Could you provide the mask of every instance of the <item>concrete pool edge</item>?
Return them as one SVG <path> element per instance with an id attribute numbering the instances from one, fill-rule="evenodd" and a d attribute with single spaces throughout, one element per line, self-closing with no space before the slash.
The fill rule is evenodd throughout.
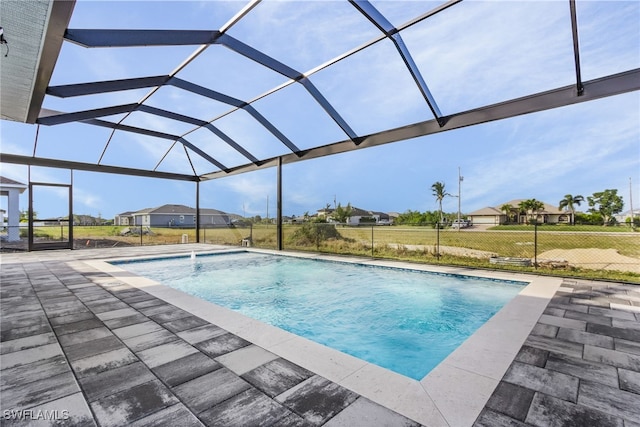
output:
<path id="1" fill-rule="evenodd" d="M 417 381 L 255 320 L 148 279 L 133 274 L 109 262 L 123 259 L 89 260 L 81 261 L 225 329 L 275 354 L 314 372 L 390 409 L 425 425 L 472 425 L 562 281 L 558 278 L 500 272 L 478 271 L 466 268 L 446 267 L 381 260 L 373 260 L 307 253 L 296 253 L 249 249 L 253 252 L 380 266 L 406 268 L 414 270 L 467 275 L 495 279 L 530 282 L 520 293 L 422 380 Z M 203 254 L 239 252 L 235 249 L 197 252 Z M 155 257 L 128 257 L 125 259 L 146 259 Z"/>

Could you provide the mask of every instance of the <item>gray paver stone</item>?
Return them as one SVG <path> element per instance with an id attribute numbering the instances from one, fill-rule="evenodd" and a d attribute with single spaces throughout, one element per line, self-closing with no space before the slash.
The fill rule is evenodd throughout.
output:
<path id="1" fill-rule="evenodd" d="M 304 418 L 308 422 L 315 425 L 320 425 L 327 421 L 357 399 L 358 395 L 337 384 L 318 376 L 314 376 L 293 389 L 276 397 L 276 400 Z"/>
<path id="2" fill-rule="evenodd" d="M 154 413 L 136 421 L 129 425 L 129 427 L 161 427 L 168 426 L 191 427 L 200 427 L 204 425 L 181 403 L 178 403 Z"/>
<path id="3" fill-rule="evenodd" d="M 222 368 L 172 388 L 173 391 L 186 405 L 197 413 L 204 411 L 250 388 L 249 384 L 225 368 Z"/>
<path id="4" fill-rule="evenodd" d="M 606 348 L 613 349 L 613 337 L 601 335 L 594 333 L 581 331 L 570 329 L 560 328 L 558 332 L 557 338 L 568 341 L 582 344 L 586 344 Z"/>
<path id="5" fill-rule="evenodd" d="M 81 386 L 90 402 L 101 398 L 124 390 L 150 381 L 156 379 L 149 369 L 141 362 L 134 362 L 134 363 L 105 371 L 100 373 L 79 379 Z"/>
<path id="6" fill-rule="evenodd" d="M 524 363 L 526 363 L 540 367 L 544 367 L 547 359 L 549 355 L 549 351 L 525 345 L 520 349 L 514 360 Z"/>
<path id="7" fill-rule="evenodd" d="M 485 408 L 480 414 L 473 425 L 473 427 L 526 427 L 527 425 L 521 422 L 507 416 L 503 414 L 493 411 L 489 409 Z"/>
<path id="8" fill-rule="evenodd" d="M 81 343 L 74 345 L 65 348 L 65 353 L 70 361 L 74 361 L 80 359 L 93 356 L 115 350 L 125 348 L 121 341 L 114 335 L 111 335 L 106 337 L 90 341 L 86 343 Z"/>
<path id="9" fill-rule="evenodd" d="M 207 354 L 211 357 L 214 358 L 247 346 L 251 344 L 251 343 L 231 333 L 227 333 L 218 337 L 197 343 L 195 346 L 199 349 Z"/>
<path id="10" fill-rule="evenodd" d="M 132 422 L 179 402 L 160 381 L 155 380 L 137 386 L 105 397 L 90 403 L 99 424 L 104 427 L 111 427 L 128 425 Z"/>
<path id="11" fill-rule="evenodd" d="M 266 426 L 277 425 L 279 420 L 289 414 L 289 410 L 260 392 L 256 388 L 251 388 L 203 412 L 198 416 L 208 425 L 224 427 L 222 426 Z"/>
<path id="12" fill-rule="evenodd" d="M 201 352 L 198 352 L 159 366 L 153 369 L 154 373 L 170 386 L 175 386 L 186 382 L 206 374 L 222 367 L 221 365 Z"/>
<path id="13" fill-rule="evenodd" d="M 115 329 L 112 329 L 112 332 L 122 340 L 133 337 L 150 333 L 164 330 L 164 328 L 156 323 L 152 321 L 145 321 L 147 322 L 139 323 Z"/>
<path id="14" fill-rule="evenodd" d="M 561 373 L 518 362 L 513 362 L 503 377 L 504 381 L 534 390 L 549 394 L 567 401 L 576 402 L 579 382 L 578 378 Z"/>
<path id="15" fill-rule="evenodd" d="M 181 340 L 177 340 L 144 350 L 136 353 L 141 360 L 150 368 L 154 368 L 164 364 L 198 352 L 198 350 L 190 345 Z"/>
<path id="16" fill-rule="evenodd" d="M 640 330 L 620 328 L 616 327 L 611 327 L 603 325 L 593 324 L 589 324 L 586 331 L 596 334 L 606 335 L 610 337 L 620 338 L 623 339 L 640 343 Z"/>
<path id="17" fill-rule="evenodd" d="M 164 323 L 163 322 L 163 327 L 173 332 L 179 332 L 190 329 L 200 326 L 208 325 L 208 322 L 196 316 L 189 316 L 176 320 Z"/>
<path id="18" fill-rule="evenodd" d="M 77 360 L 71 361 L 71 365 L 76 375 L 80 378 L 95 374 L 136 362 L 138 358 L 126 348 L 118 349 Z"/>
<path id="19" fill-rule="evenodd" d="M 284 359 L 276 359 L 252 370 L 241 376 L 241 377 L 269 396 L 274 397 L 295 386 L 314 375 L 313 373 Z"/>
<path id="20" fill-rule="evenodd" d="M 640 356 L 624 352 L 586 345 L 584 351 L 584 359 L 610 365 L 621 368 L 623 368 L 640 372 Z"/>
<path id="21" fill-rule="evenodd" d="M 122 340 L 133 352 L 138 352 L 180 339 L 176 335 L 164 329 L 162 329 L 157 331 L 146 334 L 124 339 Z"/>
<path id="22" fill-rule="evenodd" d="M 570 357 L 558 354 L 551 354 L 547 362 L 545 368 L 577 377 L 577 378 L 591 380 L 603 384 L 615 387 L 618 385 L 618 372 L 616 368 L 608 365 Z"/>
<path id="23" fill-rule="evenodd" d="M 581 344 L 564 341 L 556 338 L 552 338 L 530 335 L 525 341 L 525 345 L 566 355 L 578 358 L 582 357 L 583 349 L 583 345 Z"/>
<path id="24" fill-rule="evenodd" d="M 619 373 L 620 384 L 620 388 L 623 390 L 635 393 L 640 395 L 640 373 L 620 368 L 618 371 Z"/>
<path id="25" fill-rule="evenodd" d="M 507 415 L 520 421 L 524 421 L 535 393 L 534 390 L 516 385 L 504 381 L 500 381 L 486 405 L 486 407 L 495 411 Z"/>
<path id="26" fill-rule="evenodd" d="M 581 382 L 578 403 L 601 411 L 605 413 L 632 421 L 640 419 L 640 395 L 615 388 L 606 386 L 586 380 Z"/>
<path id="27" fill-rule="evenodd" d="M 55 376 L 48 376 L 37 381 L 20 384 L 0 391 L 0 399 L 3 409 L 26 409 L 46 402 L 52 400 L 58 399 L 80 391 L 80 390 L 73 376 L 69 371 Z"/>
<path id="28" fill-rule="evenodd" d="M 610 427 L 623 427 L 623 422 L 621 418 L 614 417 L 594 409 L 587 406 L 573 404 L 542 393 L 536 393 L 526 420 L 527 423 L 538 427 L 566 427 L 571 426 L 580 427 L 587 426 Z"/>

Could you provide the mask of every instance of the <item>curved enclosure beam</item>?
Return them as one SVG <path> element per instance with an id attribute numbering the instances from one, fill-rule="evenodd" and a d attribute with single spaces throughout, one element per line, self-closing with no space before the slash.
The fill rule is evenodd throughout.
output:
<path id="1" fill-rule="evenodd" d="M 412 57 L 401 36 L 399 30 L 394 27 L 386 18 L 383 14 L 378 11 L 372 4 L 365 0 L 349 0 L 352 5 L 359 11 L 393 42 L 399 54 L 403 60 L 419 90 L 426 102 L 432 113 L 440 125 L 444 125 L 442 114 L 438 106 Z"/>
<path id="2" fill-rule="evenodd" d="M 135 30 L 113 29 L 67 29 L 64 36 L 64 40 L 89 48 L 124 47 L 165 46 L 196 45 L 213 44 L 217 38 L 222 34 L 218 31 L 200 30 Z"/>
<path id="3" fill-rule="evenodd" d="M 62 98 L 81 96 L 121 91 L 137 89 L 165 85 L 170 78 L 169 76 L 153 76 L 149 77 L 126 79 L 85 83 L 55 86 L 47 87 L 46 94 Z"/>
<path id="4" fill-rule="evenodd" d="M 115 106 L 90 110 L 52 115 L 45 117 L 41 117 L 37 119 L 36 123 L 48 126 L 51 125 L 56 125 L 96 118 L 106 116 L 130 112 L 135 110 L 139 104 L 124 104 L 126 105 Z"/>
<path id="5" fill-rule="evenodd" d="M 584 83 L 584 92 L 582 96 L 578 96 L 575 86 L 573 85 L 471 110 L 446 117 L 446 124 L 442 127 L 435 119 L 380 132 L 363 137 L 363 141 L 358 147 L 354 147 L 350 140 L 337 142 L 307 150 L 301 158 L 292 155 L 280 156 L 284 164 L 352 151 L 358 149 L 386 144 L 434 134 L 460 128 L 561 107 L 580 103 L 640 90 L 640 68 L 590 81 Z M 224 175 L 218 172 L 202 175 L 203 180 L 214 179 L 226 176 L 248 172 L 269 167 L 276 167 L 278 157 L 265 160 L 260 166 L 251 164 L 235 167 L 225 171 Z"/>

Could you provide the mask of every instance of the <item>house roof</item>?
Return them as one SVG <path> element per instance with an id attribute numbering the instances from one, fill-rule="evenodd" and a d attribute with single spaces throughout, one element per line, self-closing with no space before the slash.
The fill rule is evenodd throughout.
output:
<path id="1" fill-rule="evenodd" d="M 541 213 L 554 214 L 566 214 L 566 212 L 559 209 L 558 208 L 557 206 L 553 205 L 543 202 L 544 207 L 542 211 L 539 212 Z M 504 204 L 509 204 L 517 208 L 519 204 L 528 199 L 515 199 L 508 202 L 498 205 L 501 206 Z"/>
<path id="2" fill-rule="evenodd" d="M 20 193 L 22 193 L 26 190 L 28 186 L 27 185 L 11 179 L 1 176 L 0 177 L 0 189 L 4 191 L 14 189 L 18 189 Z"/>
<path id="3" fill-rule="evenodd" d="M 128 211 L 118 215 L 120 216 L 124 216 L 148 214 L 150 215 L 159 214 L 196 215 L 196 209 L 185 205 L 175 204 L 166 204 L 161 206 L 153 208 L 147 208 L 136 211 Z M 226 213 L 216 209 L 204 208 L 200 208 L 200 215 L 229 215 Z"/>
<path id="4" fill-rule="evenodd" d="M 7 178 L 3 176 L 0 176 L 0 185 L 4 186 L 13 187 L 18 187 L 27 188 L 27 185 L 23 183 Z"/>
<path id="5" fill-rule="evenodd" d="M 475 211 L 468 214 L 470 216 L 485 216 L 502 215 L 505 213 L 498 208 L 500 207 L 486 207 Z M 539 211 L 539 213 L 544 214 L 566 214 L 567 212 L 560 210 L 555 206 L 544 202 L 542 202 L 544 206 L 542 211 Z M 502 206 L 507 204 L 517 208 L 519 204 L 528 199 L 514 199 L 504 203 L 502 203 L 497 206 Z"/>
<path id="6" fill-rule="evenodd" d="M 492 216 L 504 214 L 504 213 L 493 207 L 486 207 L 475 211 L 468 214 L 470 216 Z"/>

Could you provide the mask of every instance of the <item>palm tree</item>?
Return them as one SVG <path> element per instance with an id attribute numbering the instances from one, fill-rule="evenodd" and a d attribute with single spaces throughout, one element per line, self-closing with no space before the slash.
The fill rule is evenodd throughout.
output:
<path id="1" fill-rule="evenodd" d="M 444 221 L 442 209 L 442 200 L 447 196 L 451 196 L 445 189 L 445 184 L 441 182 L 436 182 L 431 186 L 432 192 L 438 202 L 439 208 L 440 224 Z"/>
<path id="2" fill-rule="evenodd" d="M 538 212 L 544 208 L 544 203 L 535 199 L 526 199 L 528 200 L 521 201 L 518 206 L 519 209 L 527 214 L 526 220 L 529 225 L 529 220 L 535 218 L 537 221 Z"/>
<path id="3" fill-rule="evenodd" d="M 500 211 L 504 212 L 507 218 L 507 222 L 511 222 L 512 210 L 513 212 L 514 207 L 510 204 L 507 203 L 500 206 Z"/>
<path id="4" fill-rule="evenodd" d="M 567 210 L 571 212 L 571 224 L 573 225 L 575 222 L 575 211 L 574 204 L 580 205 L 584 201 L 584 197 L 581 195 L 572 196 L 571 194 L 567 194 L 559 203 L 558 209 L 560 210 L 564 209 L 565 211 Z"/>

